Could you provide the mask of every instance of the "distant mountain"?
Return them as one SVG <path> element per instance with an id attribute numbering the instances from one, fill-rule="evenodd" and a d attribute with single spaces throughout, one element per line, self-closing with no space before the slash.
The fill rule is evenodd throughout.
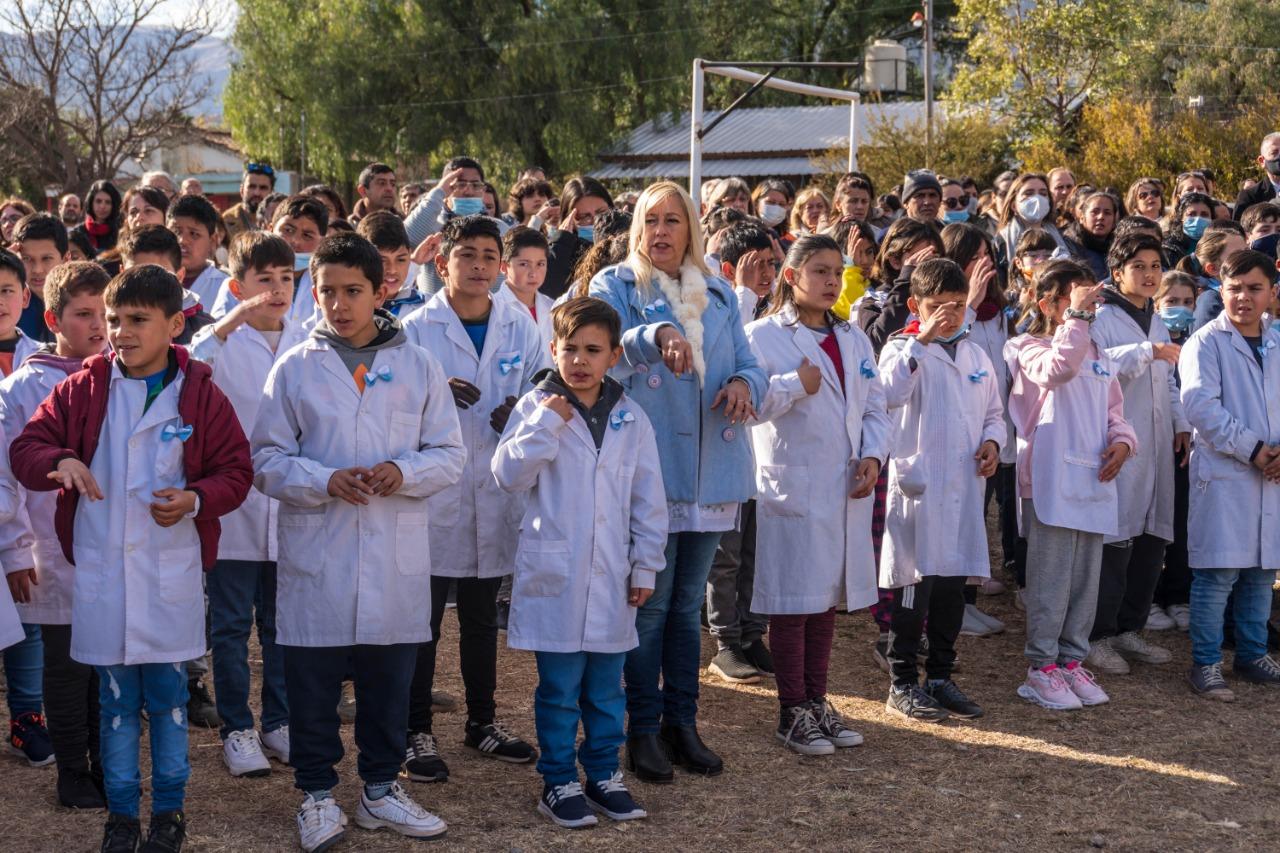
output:
<path id="1" fill-rule="evenodd" d="M 190 50 L 195 64 L 198 81 L 208 85 L 208 92 L 195 109 L 196 115 L 212 126 L 222 126 L 222 95 L 225 88 L 234 56 L 231 47 L 225 39 L 209 35 Z"/>

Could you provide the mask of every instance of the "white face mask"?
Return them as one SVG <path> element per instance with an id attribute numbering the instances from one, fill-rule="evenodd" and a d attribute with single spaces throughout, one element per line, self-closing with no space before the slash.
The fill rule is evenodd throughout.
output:
<path id="1" fill-rule="evenodd" d="M 1018 214 L 1024 219 L 1030 222 L 1037 223 L 1043 220 L 1048 214 L 1050 205 L 1047 196 L 1036 195 L 1020 200 L 1017 205 Z"/>
<path id="2" fill-rule="evenodd" d="M 786 216 L 786 209 L 784 206 L 766 202 L 760 206 L 760 216 L 767 226 L 773 227 L 783 222 Z"/>

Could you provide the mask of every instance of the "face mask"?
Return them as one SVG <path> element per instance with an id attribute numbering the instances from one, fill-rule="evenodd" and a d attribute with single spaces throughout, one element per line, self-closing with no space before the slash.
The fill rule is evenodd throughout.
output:
<path id="1" fill-rule="evenodd" d="M 970 328 L 966 323 L 952 335 L 946 338 L 935 338 L 936 341 L 943 344 L 950 344 L 956 342 L 964 336 L 968 334 Z"/>
<path id="2" fill-rule="evenodd" d="M 1280 177 L 1280 158 L 1275 159 L 1269 159 L 1264 161 L 1264 168 L 1269 175 L 1275 177 Z"/>
<path id="3" fill-rule="evenodd" d="M 1020 216 L 1026 221 L 1037 223 L 1043 220 L 1048 214 L 1050 205 L 1048 197 L 1037 195 L 1029 197 L 1018 202 L 1017 209 Z"/>
<path id="4" fill-rule="evenodd" d="M 593 226 L 584 226 L 576 228 L 576 231 L 578 238 L 583 241 L 589 243 L 594 243 L 594 230 Z"/>
<path id="5" fill-rule="evenodd" d="M 1190 309 L 1183 306 L 1178 306 L 1160 310 L 1160 317 L 1170 333 L 1183 334 L 1189 330 L 1194 320 L 1194 312 Z"/>
<path id="6" fill-rule="evenodd" d="M 967 209 L 959 210 L 948 210 L 943 213 L 943 221 L 947 223 L 962 223 L 968 221 L 970 214 Z"/>
<path id="7" fill-rule="evenodd" d="M 482 198 L 474 197 L 459 197 L 452 200 L 452 209 L 455 214 L 459 216 L 467 216 L 481 214 L 485 213 L 484 202 Z"/>
<path id="8" fill-rule="evenodd" d="M 294 270 L 308 270 L 312 255 L 311 253 L 295 252 Z"/>
<path id="9" fill-rule="evenodd" d="M 1249 244 L 1249 248 L 1267 255 L 1274 258 L 1277 254 L 1277 247 L 1280 242 L 1280 232 L 1266 235 L 1255 240 Z"/>
<path id="10" fill-rule="evenodd" d="M 1221 283 L 1218 279 L 1206 276 L 1201 278 L 1202 283 L 1210 290 L 1216 292 L 1220 292 Z"/>
<path id="11" fill-rule="evenodd" d="M 766 225 L 772 227 L 782 223 L 786 216 L 786 209 L 784 206 L 770 203 L 763 203 L 760 208 L 760 216 Z"/>
<path id="12" fill-rule="evenodd" d="M 975 195 L 968 198 L 967 209 L 970 215 L 976 214 L 978 211 L 978 199 Z"/>
<path id="13" fill-rule="evenodd" d="M 1184 220 L 1183 225 L 1184 233 L 1193 240 L 1198 241 L 1210 224 L 1210 220 L 1205 217 L 1192 216 Z"/>

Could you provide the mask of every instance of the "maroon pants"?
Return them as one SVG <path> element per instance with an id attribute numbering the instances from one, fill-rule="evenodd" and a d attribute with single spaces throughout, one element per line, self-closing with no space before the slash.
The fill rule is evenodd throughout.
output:
<path id="1" fill-rule="evenodd" d="M 822 613 L 799 615 L 770 615 L 769 620 L 769 638 L 774 664 L 778 695 L 782 707 L 796 706 L 808 701 L 825 697 L 835 621 L 835 608 Z"/>

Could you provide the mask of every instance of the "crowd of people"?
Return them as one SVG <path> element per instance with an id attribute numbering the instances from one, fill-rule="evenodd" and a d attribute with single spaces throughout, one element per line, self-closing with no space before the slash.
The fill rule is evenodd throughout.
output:
<path id="1" fill-rule="evenodd" d="M 592 177 L 570 177 L 557 194 L 541 169 L 527 169 L 503 199 L 473 157 L 456 156 L 433 183 L 401 183 L 390 165 L 371 163 L 360 175 L 354 207 L 325 184 L 279 195 L 272 166 L 246 163 L 238 203 L 220 212 L 196 180 L 149 172 L 123 194 L 107 179 L 41 213 L 14 197 L 0 207 L 0 566 L 0 622 L 12 749 L 33 766 L 56 766 L 56 796 L 63 807 L 106 810 L 103 853 L 179 851 L 185 839 L 189 725 L 220 729 L 227 772 L 248 779 L 288 764 L 303 798 L 295 819 L 303 851 L 326 851 L 346 837 L 348 820 L 335 798 L 342 723 L 354 723 L 360 780 L 355 825 L 436 839 L 447 829 L 406 787 L 448 779 L 436 714 L 459 703 L 434 685 L 445 609 L 455 607 L 468 748 L 503 763 L 535 763 L 544 783 L 535 808 L 561 828 L 645 818 L 621 770 L 646 783 L 672 783 L 676 768 L 716 777 L 725 764 L 697 731 L 703 621 L 717 644 L 707 672 L 729 683 L 776 682 L 781 746 L 814 757 L 864 742 L 829 698 L 828 669 L 838 612 L 869 611 L 880 631 L 870 655 L 887 676 L 886 711 L 916 722 L 979 718 L 984 709 L 953 680 L 958 635 L 1004 632 L 979 597 L 1011 594 L 1026 616 L 1025 669 L 1007 688 L 1042 708 L 1066 712 L 1111 701 L 1099 680 L 1174 659 L 1149 631 L 1190 632 L 1189 692 L 1230 702 L 1222 648 L 1233 648 L 1233 681 L 1280 686 L 1271 615 L 1280 548 L 1280 330 L 1274 329 L 1280 213 L 1280 133 L 1261 141 L 1261 178 L 1224 203 L 1208 169 L 1138 180 L 1122 194 L 1059 170 L 1000 174 L 992 186 L 918 169 L 882 195 L 860 171 L 798 189 L 786 179 L 707 181 L 694 197 L 672 181 L 616 194 Z M 534 652 L 536 747 L 498 718 L 499 632 L 510 647 Z M 151 744 L 151 821 L 142 832 L 139 745 L 145 724 Z M 994 497 L 1003 563 L 992 577 L 985 518 Z M 262 677 L 250 676 L 249 641 L 256 628 Z"/>

